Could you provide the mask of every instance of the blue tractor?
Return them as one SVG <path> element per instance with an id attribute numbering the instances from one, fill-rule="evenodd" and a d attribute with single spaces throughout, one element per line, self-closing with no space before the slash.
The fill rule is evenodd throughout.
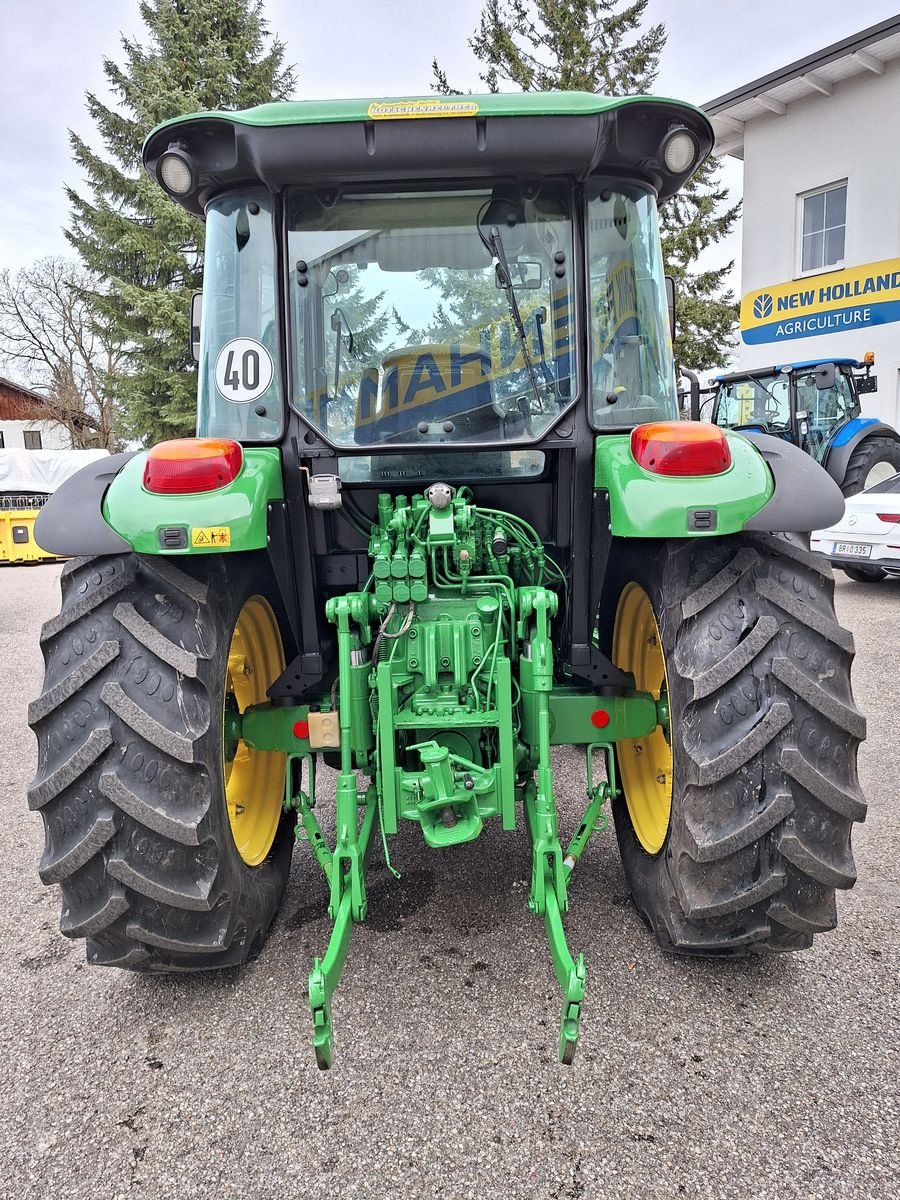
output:
<path id="1" fill-rule="evenodd" d="M 721 428 L 772 435 L 798 446 L 823 465 L 847 497 L 856 494 L 900 471 L 900 432 L 873 417 L 862 417 L 859 396 L 874 391 L 878 383 L 871 371 L 875 356 L 867 354 L 863 362 L 845 358 L 828 361 L 808 361 L 719 375 L 714 379 L 710 419 Z"/>

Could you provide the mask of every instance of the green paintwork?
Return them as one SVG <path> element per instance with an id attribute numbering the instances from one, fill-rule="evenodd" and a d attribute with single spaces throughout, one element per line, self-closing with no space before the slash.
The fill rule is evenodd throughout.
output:
<path id="1" fill-rule="evenodd" d="M 552 627 L 564 588 L 535 531 L 518 516 L 477 506 L 467 488 L 459 488 L 442 508 L 423 497 L 380 496 L 368 548 L 373 570 L 364 590 L 330 597 L 324 609 L 336 632 L 338 676 L 334 687 L 315 704 L 255 706 L 242 714 L 226 713 L 227 735 L 259 750 L 277 750 L 287 754 L 285 807 L 298 813 L 297 838 L 308 844 L 329 885 L 332 931 L 324 956 L 315 961 L 308 985 L 318 1066 L 330 1067 L 333 1055 L 332 1000 L 347 955 L 353 925 L 367 917 L 366 873 L 377 822 L 389 870 L 387 838 L 404 821 L 417 823 L 427 844 L 436 851 L 476 839 L 492 817 L 511 830 L 523 819 L 533 848 L 529 909 L 544 920 L 550 958 L 562 993 L 559 1059 L 571 1063 L 577 1046 L 585 982 L 585 960 L 569 951 L 562 919 L 568 907 L 568 879 L 594 831 L 606 827 L 606 805 L 617 792 L 613 742 L 644 735 L 665 721 L 664 706 L 644 692 L 599 698 L 588 689 L 555 684 Z M 564 853 L 558 830 L 551 746 L 564 743 L 585 745 L 587 765 L 586 807 L 577 832 Z M 337 768 L 335 845 L 331 849 L 315 815 L 315 760 L 323 749 Z M 316 713 L 335 713 L 340 737 L 325 748 Z M 606 779 L 593 781 L 593 759 L 598 752 L 606 758 Z M 362 788 L 357 772 L 370 779 Z"/>
<path id="2" fill-rule="evenodd" d="M 559 568 L 549 560 L 535 531 L 518 516 L 477 505 L 465 486 L 433 503 L 425 496 L 380 496 L 368 546 L 372 572 L 364 590 L 329 597 L 324 610 L 336 633 L 338 678 L 317 704 L 257 705 L 242 713 L 225 712 L 228 743 L 286 753 L 285 810 L 297 812 L 297 838 L 308 845 L 327 882 L 332 930 L 324 956 L 316 959 L 308 981 L 314 1048 L 319 1067 L 330 1067 L 333 1056 L 332 1000 L 348 951 L 353 926 L 367 917 L 366 874 L 377 822 L 389 870 L 387 836 L 397 833 L 400 821 L 417 823 L 429 848 L 440 850 L 477 839 L 490 818 L 513 830 L 523 818 L 533 851 L 528 907 L 543 920 L 550 957 L 561 992 L 559 1058 L 570 1064 L 577 1048 L 586 974 L 583 955 L 570 952 L 564 928 L 569 878 L 595 830 L 607 827 L 607 805 L 617 794 L 614 743 L 643 736 L 669 721 L 665 702 L 632 690 L 618 696 L 597 696 L 588 687 L 561 686 L 555 681 L 552 627 L 564 591 Z M 586 759 L 586 807 L 565 852 L 559 837 L 551 748 L 559 744 L 583 745 Z M 332 850 L 316 817 L 316 755 L 324 751 L 339 770 L 336 788 L 336 837 Z M 594 760 L 599 753 L 605 759 L 605 778 L 594 781 Z M 361 787 L 358 771 L 370 781 Z"/>
<path id="3" fill-rule="evenodd" d="M 655 474 L 638 466 L 630 451 L 630 435 L 609 435 L 596 438 L 595 463 L 595 486 L 609 491 L 612 532 L 618 537 L 671 538 L 719 536 L 741 532 L 747 521 L 764 507 L 773 494 L 774 484 L 765 460 L 748 441 L 740 436 L 726 433 L 733 463 L 725 472 L 711 476 L 675 477 Z M 717 525 L 714 531 L 689 531 L 688 513 L 698 509 L 709 509 L 717 512 Z"/>
<path id="4" fill-rule="evenodd" d="M 680 111 L 691 111 L 708 120 L 705 113 L 691 105 L 671 99 L 651 96 L 605 97 L 586 92 L 560 92 L 508 93 L 470 95 L 442 98 L 434 95 L 415 97 L 375 98 L 271 103 L 236 112 L 204 111 L 173 118 L 155 127 L 147 140 L 162 130 L 175 128 L 186 121 L 218 119 L 229 123 L 264 128 L 294 125 L 308 125 L 370 121 L 369 109 L 372 104 L 423 102 L 431 104 L 477 103 L 479 117 L 554 116 L 593 115 L 639 103 L 669 105 Z M 471 115 L 458 118 L 472 120 Z"/>
<path id="5" fill-rule="evenodd" d="M 140 453 L 128 461 L 112 482 L 103 500 L 102 513 L 107 523 L 127 541 L 135 552 L 151 555 L 192 555 L 234 552 L 265 548 L 267 543 L 267 504 L 284 499 L 280 449 L 272 448 L 244 448 L 242 469 L 236 479 L 224 487 L 208 492 L 183 495 L 157 495 L 145 490 L 142 482 L 147 453 Z M 190 529 L 204 527 L 228 527 L 231 538 L 229 546 L 191 547 Z M 182 550 L 161 549 L 160 529 L 184 526 L 188 531 L 188 547 Z"/>

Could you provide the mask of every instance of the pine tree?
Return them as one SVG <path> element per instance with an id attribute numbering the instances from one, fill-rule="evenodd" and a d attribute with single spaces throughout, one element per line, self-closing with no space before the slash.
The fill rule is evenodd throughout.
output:
<path id="1" fill-rule="evenodd" d="M 147 176 L 141 165 L 141 145 L 149 130 L 163 120 L 197 110 L 238 109 L 289 96 L 295 84 L 294 68 L 284 66 L 284 43 L 268 34 L 261 0 L 144 0 L 139 10 L 147 31 L 145 43 L 123 37 L 124 66 L 106 59 L 103 69 L 117 106 L 111 108 L 90 92 L 86 104 L 107 154 L 96 153 L 82 138 L 70 132 L 73 159 L 88 179 L 90 199 L 67 187 L 73 214 L 67 236 L 88 268 L 107 283 L 93 299 L 98 313 L 130 348 L 128 368 L 112 384 L 126 434 L 149 442 L 193 432 L 197 382 L 188 351 L 188 305 L 191 292 L 200 288 L 204 229 Z"/>
<path id="2" fill-rule="evenodd" d="M 493 93 L 510 84 L 525 91 L 550 90 L 583 90 L 611 96 L 651 93 L 666 40 L 664 24 L 640 28 L 650 0 L 487 0 L 479 25 L 469 44 L 484 69 L 479 77 Z M 697 266 L 700 255 L 728 234 L 737 220 L 741 205 L 726 206 L 727 190 L 720 184 L 716 163 L 708 161 L 678 195 L 662 206 L 660 214 L 665 271 L 676 279 L 678 316 L 675 360 L 698 371 L 724 364 L 731 346 L 738 312 L 734 294 L 725 284 L 733 264 L 705 270 Z M 436 88 L 445 94 L 454 91 L 436 59 L 432 64 Z"/>

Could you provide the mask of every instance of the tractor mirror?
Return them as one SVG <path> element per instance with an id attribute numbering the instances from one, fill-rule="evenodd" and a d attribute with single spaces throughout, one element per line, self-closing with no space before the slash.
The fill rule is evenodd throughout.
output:
<path id="1" fill-rule="evenodd" d="M 826 390 L 834 387 L 835 381 L 835 364 L 832 362 L 820 364 L 815 371 L 815 377 L 816 387 L 820 390 Z"/>
<path id="2" fill-rule="evenodd" d="M 197 291 L 192 294 L 190 304 L 190 348 L 192 360 L 197 364 L 200 360 L 200 345 L 202 302 L 202 292 Z"/>
<path id="3" fill-rule="evenodd" d="M 542 267 L 539 261 L 516 261 L 510 263 L 511 282 L 516 289 L 538 290 L 542 284 Z M 502 288 L 500 276 L 496 274 L 495 283 L 496 288 Z"/>
<path id="4" fill-rule="evenodd" d="M 673 277 L 667 275 L 665 278 L 665 289 L 666 299 L 669 321 L 670 333 L 673 341 L 676 335 L 676 316 L 675 293 L 675 281 Z"/>

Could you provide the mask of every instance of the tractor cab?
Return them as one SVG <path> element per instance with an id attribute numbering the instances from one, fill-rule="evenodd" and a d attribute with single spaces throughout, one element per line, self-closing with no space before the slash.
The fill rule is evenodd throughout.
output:
<path id="1" fill-rule="evenodd" d="M 868 352 L 861 361 L 851 359 L 815 360 L 720 375 L 712 382 L 711 422 L 722 428 L 749 433 L 767 434 L 791 443 L 823 465 L 848 495 L 893 473 L 900 458 L 900 440 L 895 430 L 871 418 L 862 418 L 860 396 L 877 390 L 877 378 L 871 373 L 875 356 Z"/>
<path id="2" fill-rule="evenodd" d="M 756 371 L 732 373 L 718 376 L 714 382 L 712 421 L 723 428 L 753 430 L 783 438 L 822 461 L 833 438 L 847 423 L 860 415 L 859 380 L 869 385 L 865 390 L 872 391 L 878 382 L 870 374 L 873 359 L 863 362 L 841 358 L 830 362 L 813 361 L 781 365 Z"/>
<path id="3" fill-rule="evenodd" d="M 305 441 L 328 449 L 344 482 L 360 483 L 435 477 L 434 452 L 454 452 L 454 478 L 517 477 L 540 474 L 547 457 L 537 449 L 584 394 L 584 428 L 627 429 L 644 421 L 675 419 L 674 370 L 654 186 L 605 172 L 579 182 L 574 163 L 558 163 L 559 170 L 467 179 L 348 181 L 321 186 L 298 179 L 276 197 L 260 186 L 241 186 L 211 198 L 206 206 L 207 242 L 199 359 L 199 433 L 255 442 L 278 441 L 288 416 L 299 419 Z M 648 109 L 642 124 L 657 122 L 661 140 L 670 125 L 669 113 Z M 682 130 L 689 149 L 697 145 L 695 134 Z"/>

